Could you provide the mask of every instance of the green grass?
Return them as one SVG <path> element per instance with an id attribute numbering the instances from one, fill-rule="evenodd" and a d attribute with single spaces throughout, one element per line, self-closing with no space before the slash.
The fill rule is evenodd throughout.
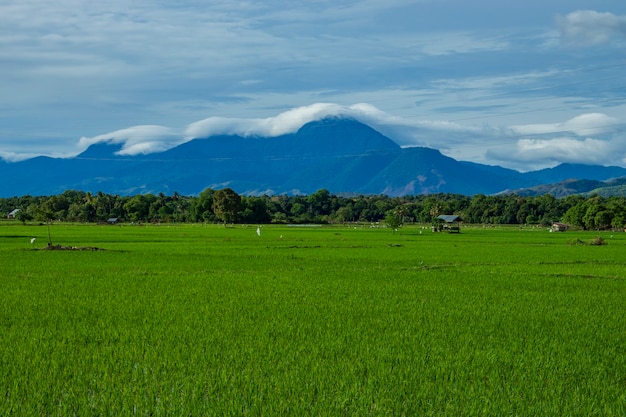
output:
<path id="1" fill-rule="evenodd" d="M 602 233 L 606 246 L 571 245 L 573 238 L 587 242 L 599 235 L 584 232 L 548 233 L 545 229 L 491 228 L 464 228 L 459 235 L 434 233 L 414 226 L 397 232 L 366 227 L 263 227 L 259 238 L 255 226 L 230 228 L 196 225 L 124 226 L 52 225 L 53 244 L 100 247 L 100 251 L 33 251 L 29 239 L 36 236 L 35 249 L 46 246 L 47 227 L 1 223 L 0 228 L 0 416 L 177 415 L 392 415 L 521 415 L 626 415 L 626 258 L 626 233 Z"/>

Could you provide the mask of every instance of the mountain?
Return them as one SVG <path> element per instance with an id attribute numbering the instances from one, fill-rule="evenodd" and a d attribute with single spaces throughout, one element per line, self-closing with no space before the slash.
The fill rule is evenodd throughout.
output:
<path id="1" fill-rule="evenodd" d="M 297 132 L 274 137 L 246 137 L 234 135 L 222 135 L 194 139 L 165 151 L 146 155 L 125 156 L 118 154 L 123 145 L 112 143 L 96 143 L 74 158 L 53 158 L 42 156 L 14 163 L 0 162 L 0 173 L 4 180 L 0 185 L 0 197 L 19 195 L 53 195 L 71 189 L 125 195 L 144 193 L 156 193 L 194 195 L 209 187 L 217 189 L 228 187 L 243 195 L 276 194 L 309 194 L 324 188 L 335 194 L 383 194 L 394 196 L 410 194 L 455 193 L 468 195 L 497 193 L 506 190 L 519 190 L 574 178 L 601 181 L 626 175 L 625 168 L 565 164 L 546 170 L 524 173 L 499 167 L 461 161 L 442 155 L 438 150 L 422 147 L 402 148 L 392 140 L 366 125 L 350 118 L 332 117 L 304 124 Z"/>
<path id="2" fill-rule="evenodd" d="M 626 169 L 621 167 L 613 166 L 602 166 L 564 163 L 553 168 L 549 168 L 527 173 L 526 177 L 534 179 L 539 183 L 551 183 L 561 181 L 568 179 L 584 179 L 601 181 L 614 178 L 622 177 L 626 175 Z"/>
<path id="3" fill-rule="evenodd" d="M 615 196 L 619 196 L 626 197 L 626 177 L 621 177 L 602 182 L 600 186 L 588 191 L 580 193 L 585 196 L 588 196 L 596 194 L 603 197 Z"/>
<path id="4" fill-rule="evenodd" d="M 513 193 L 524 196 L 534 196 L 546 194 L 550 194 L 556 197 L 563 197 L 574 194 L 579 194 L 586 196 L 595 194 L 606 197 L 611 196 L 626 196 L 626 177 L 622 177 L 605 181 L 592 180 L 586 179 L 570 179 L 548 184 L 543 184 L 533 187 L 516 190 L 508 193 Z"/>
<path id="5" fill-rule="evenodd" d="M 543 184 L 537 186 L 516 190 L 508 193 L 514 193 L 523 196 L 533 196 L 546 194 L 550 194 L 556 197 L 563 197 L 574 194 L 579 194 L 587 192 L 594 189 L 599 188 L 606 184 L 602 181 L 582 179 L 567 179 L 569 180 L 560 181 L 555 183 Z"/>
<path id="6" fill-rule="evenodd" d="M 98 143 L 94 144 L 89 147 L 75 158 L 80 159 L 92 159 L 97 160 L 105 158 L 118 159 L 120 158 L 115 154 L 122 149 L 123 144 L 113 144 L 104 142 L 106 143 Z"/>

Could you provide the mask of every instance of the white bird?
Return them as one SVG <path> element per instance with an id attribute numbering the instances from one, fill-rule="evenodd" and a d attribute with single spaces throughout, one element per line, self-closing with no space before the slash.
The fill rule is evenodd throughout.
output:
<path id="1" fill-rule="evenodd" d="M 257 231 L 256 232 L 258 236 L 261 236 L 261 232 L 260 227 L 257 227 Z"/>
<path id="2" fill-rule="evenodd" d="M 32 237 L 30 241 L 31 245 L 34 245 L 34 243 L 36 240 L 36 238 Z"/>

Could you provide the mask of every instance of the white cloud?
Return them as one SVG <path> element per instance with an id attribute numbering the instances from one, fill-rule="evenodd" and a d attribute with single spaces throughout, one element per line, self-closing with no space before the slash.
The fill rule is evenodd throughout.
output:
<path id="1" fill-rule="evenodd" d="M 239 118 L 211 117 L 191 124 L 180 131 L 169 127 L 154 125 L 135 126 L 92 137 L 82 137 L 79 141 L 79 148 L 84 149 L 95 143 L 111 143 L 124 144 L 119 154 L 124 155 L 146 154 L 164 151 L 177 145 L 194 138 L 201 138 L 218 135 L 231 135 L 273 137 L 296 132 L 300 127 L 309 122 L 331 116 L 345 116 L 357 118 L 365 123 L 372 122 L 388 122 L 396 120 L 372 106 L 365 104 L 358 104 L 351 106 L 343 106 L 331 103 L 317 103 L 312 105 L 295 108 L 272 117 L 264 118 Z"/>
<path id="2" fill-rule="evenodd" d="M 499 164 L 523 171 L 545 168 L 567 162 L 572 163 L 606 165 L 623 165 L 626 161 L 626 136 L 622 131 L 601 137 L 574 137 L 567 135 L 552 137 L 521 138 L 512 143 L 505 143 L 488 147 L 485 156 Z"/>
<path id="3" fill-rule="evenodd" d="M 166 150 L 181 143 L 182 136 L 174 130 L 168 127 L 153 125 L 145 125 L 131 127 L 100 135 L 93 137 L 82 137 L 79 141 L 79 148 L 84 149 L 93 144 L 98 143 L 108 143 L 123 144 L 122 148 L 119 152 L 120 155 L 126 155 L 147 154 Z"/>
<path id="4" fill-rule="evenodd" d="M 512 126 L 512 130 L 517 134 L 526 135 L 542 135 L 554 133 L 563 133 L 570 132 L 580 136 L 597 135 L 613 131 L 619 123 L 617 119 L 601 113 L 591 113 L 580 115 L 561 123 L 532 124 L 530 125 Z"/>
<path id="5" fill-rule="evenodd" d="M 0 151 L 0 159 L 7 162 L 16 162 L 40 156 L 40 154 L 22 153 L 8 152 Z"/>
<path id="6" fill-rule="evenodd" d="M 592 138 L 578 139 L 564 136 L 550 139 L 530 139 L 526 138 L 517 140 L 514 144 L 508 144 L 490 147 L 486 150 L 485 156 L 500 165 L 523 171 L 534 170 L 553 166 L 566 162 L 573 163 L 605 165 L 620 161 L 609 160 L 606 153 L 615 149 L 615 145 L 610 142 Z"/>
<path id="7" fill-rule="evenodd" d="M 188 138 L 197 138 L 227 134 L 246 136 L 252 136 L 273 137 L 295 132 L 306 123 L 331 116 L 341 116 L 352 117 L 368 124 L 381 125 L 392 123 L 397 124 L 401 119 L 391 116 L 368 104 L 361 103 L 350 106 L 344 106 L 332 103 L 318 103 L 307 106 L 298 107 L 281 113 L 274 117 L 245 119 L 237 118 L 211 117 L 191 124 L 186 128 L 185 133 Z"/>
<path id="8" fill-rule="evenodd" d="M 109 143 L 124 144 L 119 154 L 124 155 L 146 154 L 160 152 L 195 138 L 202 138 L 219 135 L 230 135 L 272 137 L 293 133 L 309 122 L 335 116 L 350 117 L 370 126 L 391 138 L 402 146 L 426 145 L 424 138 L 429 136 L 429 132 L 437 132 L 437 136 L 446 136 L 459 137 L 469 132 L 475 135 L 480 130 L 464 127 L 458 124 L 444 121 L 409 121 L 400 117 L 393 116 L 369 104 L 361 103 L 347 106 L 331 103 L 318 103 L 307 106 L 298 107 L 268 118 L 238 118 L 212 117 L 190 124 L 184 130 L 154 125 L 135 126 L 92 137 L 82 137 L 79 141 L 79 148 L 83 150 L 94 143 Z"/>
<path id="9" fill-rule="evenodd" d="M 520 139 L 517 143 L 517 159 L 528 161 L 547 160 L 567 162 L 601 163 L 606 157 L 607 152 L 610 150 L 610 144 L 606 141 L 590 138 L 580 140 L 566 137 L 551 139 Z"/>
<path id="10" fill-rule="evenodd" d="M 626 16 L 620 16 L 607 12 L 599 12 L 592 10 L 580 10 L 568 14 L 564 16 L 557 16 L 557 21 L 560 31 L 562 43 L 571 46 L 591 46 L 611 43 L 617 41 L 623 41 L 626 36 Z"/>

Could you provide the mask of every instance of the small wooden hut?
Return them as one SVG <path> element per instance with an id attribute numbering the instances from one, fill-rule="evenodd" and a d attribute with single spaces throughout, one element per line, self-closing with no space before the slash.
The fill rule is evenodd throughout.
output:
<path id="1" fill-rule="evenodd" d="M 450 233 L 460 233 L 460 224 L 463 220 L 457 215 L 440 215 L 436 218 L 437 222 L 437 230 L 433 226 L 433 231 L 446 231 Z"/>

